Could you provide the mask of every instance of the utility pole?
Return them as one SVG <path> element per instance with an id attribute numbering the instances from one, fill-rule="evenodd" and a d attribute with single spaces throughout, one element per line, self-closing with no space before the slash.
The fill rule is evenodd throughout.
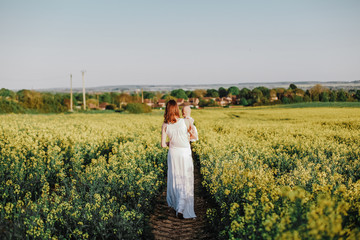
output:
<path id="1" fill-rule="evenodd" d="M 144 89 L 141 89 L 142 99 L 142 103 L 144 103 L 143 90 Z"/>
<path id="2" fill-rule="evenodd" d="M 81 71 L 82 73 L 82 78 L 83 92 L 83 109 L 86 110 L 86 104 L 85 89 L 84 74 L 86 71 L 87 70 L 83 70 Z"/>
<path id="3" fill-rule="evenodd" d="M 70 112 L 73 112 L 73 100 L 72 85 L 72 74 L 70 74 Z"/>

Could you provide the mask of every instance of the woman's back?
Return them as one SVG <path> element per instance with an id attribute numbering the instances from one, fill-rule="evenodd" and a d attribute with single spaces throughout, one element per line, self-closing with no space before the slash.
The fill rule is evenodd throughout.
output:
<path id="1" fill-rule="evenodd" d="M 166 133 L 170 139 L 170 143 L 169 147 L 172 148 L 189 148 L 190 146 L 189 140 L 188 137 L 186 124 L 184 119 L 177 119 L 179 120 L 175 123 L 171 124 L 167 124 Z"/>

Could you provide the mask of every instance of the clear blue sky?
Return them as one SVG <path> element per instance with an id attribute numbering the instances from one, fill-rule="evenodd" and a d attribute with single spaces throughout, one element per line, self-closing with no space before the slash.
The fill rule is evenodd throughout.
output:
<path id="1" fill-rule="evenodd" d="M 360 79 L 360 0 L 334 1 L 330 0 L 242 1 L 197 0 L 185 1 L 165 0 L 93 1 L 40 1 L 0 0 L 0 87 L 13 89 L 30 88 L 69 87 L 69 73 L 73 74 L 73 85 L 77 87 L 81 86 L 81 70 L 86 69 L 86 86 L 122 85 L 127 84 L 188 84 L 293 81 L 350 81 Z"/>

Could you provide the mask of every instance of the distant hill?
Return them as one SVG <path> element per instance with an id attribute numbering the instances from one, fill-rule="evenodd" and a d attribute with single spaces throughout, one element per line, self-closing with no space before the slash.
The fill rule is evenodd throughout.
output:
<path id="1" fill-rule="evenodd" d="M 247 83 L 219 84 L 202 84 L 186 85 L 188 84 L 180 85 L 120 85 L 108 86 L 90 87 L 86 88 L 87 92 L 130 92 L 139 91 L 142 89 L 145 91 L 158 91 L 165 92 L 181 88 L 185 90 L 206 89 L 217 89 L 221 87 L 228 88 L 231 86 L 236 86 L 241 89 L 246 88 L 252 89 L 257 87 L 262 86 L 269 88 L 288 88 L 291 83 L 295 84 L 297 87 L 305 90 L 310 88 L 317 84 L 320 84 L 331 89 L 342 89 L 346 90 L 353 89 L 360 89 L 360 80 L 356 80 L 354 81 L 339 81 L 319 82 L 313 81 L 291 82 L 261 82 Z M 68 88 L 52 88 L 50 89 L 37 89 L 37 91 L 46 92 L 68 92 L 71 90 Z M 74 88 L 73 91 L 76 92 L 80 92 L 83 90 L 80 88 Z"/>

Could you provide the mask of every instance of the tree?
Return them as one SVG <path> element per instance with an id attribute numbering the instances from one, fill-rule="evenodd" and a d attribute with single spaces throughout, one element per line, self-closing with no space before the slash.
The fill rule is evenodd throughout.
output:
<path id="1" fill-rule="evenodd" d="M 228 90 L 228 95 L 237 96 L 241 93 L 240 92 L 239 88 L 235 86 L 231 86 Z"/>
<path id="2" fill-rule="evenodd" d="M 304 97 L 305 93 L 304 90 L 298 88 L 292 91 L 296 94 L 295 95 L 299 96 Z"/>
<path id="3" fill-rule="evenodd" d="M 342 89 L 340 89 L 337 93 L 337 100 L 341 102 L 345 102 L 347 99 L 348 98 L 346 92 Z"/>
<path id="4" fill-rule="evenodd" d="M 310 95 L 313 101 L 319 101 L 320 99 L 320 94 L 323 92 L 328 90 L 328 89 L 324 87 L 320 84 L 316 84 L 314 87 L 310 88 L 309 93 L 310 91 Z"/>
<path id="5" fill-rule="evenodd" d="M 182 98 L 187 100 L 188 98 L 188 97 L 183 89 L 174 89 L 176 90 L 172 90 L 170 94 L 172 96 L 176 98 Z"/>
<path id="6" fill-rule="evenodd" d="M 121 94 L 116 95 L 114 102 L 114 104 L 115 104 L 120 108 L 122 108 L 122 106 L 127 104 L 131 102 L 132 102 L 132 96 L 128 95 L 130 94 L 125 93 L 121 93 Z"/>
<path id="7" fill-rule="evenodd" d="M 250 105 L 249 104 L 245 97 L 242 97 L 240 101 L 240 105 L 246 106 Z"/>
<path id="8" fill-rule="evenodd" d="M 297 89 L 297 86 L 295 84 L 291 84 L 288 86 L 290 87 L 288 88 L 293 90 Z"/>
<path id="9" fill-rule="evenodd" d="M 35 91 L 25 90 L 21 90 L 17 92 L 17 96 L 19 101 L 25 108 L 37 110 L 41 109 L 43 104 L 43 100 L 41 94 L 41 93 Z"/>
<path id="10" fill-rule="evenodd" d="M 130 112 L 131 113 L 136 113 L 134 114 L 143 113 L 147 113 L 152 111 L 151 107 L 145 104 L 139 103 L 130 103 L 126 106 L 126 110 Z"/>
<path id="11" fill-rule="evenodd" d="M 277 96 L 279 100 L 283 98 L 284 97 L 285 89 L 283 88 L 277 88 L 276 91 Z"/>
<path id="12" fill-rule="evenodd" d="M 240 94 L 239 92 L 240 98 L 250 99 L 251 97 L 251 90 L 247 88 L 243 88 L 242 90 L 241 88 Z"/>
<path id="13" fill-rule="evenodd" d="M 176 97 L 174 97 L 168 94 L 164 94 L 161 98 L 161 99 L 165 99 L 166 102 L 170 100 L 175 100 L 176 102 Z"/>
<path id="14" fill-rule="evenodd" d="M 197 89 L 193 91 L 194 95 L 194 97 L 199 98 L 201 98 L 205 96 L 207 92 L 207 91 L 203 89 Z"/>
<path id="15" fill-rule="evenodd" d="M 194 91 L 189 90 L 185 91 L 185 92 L 188 98 L 194 98 L 195 96 L 196 95 L 192 92 Z"/>
<path id="16" fill-rule="evenodd" d="M 12 91 L 8 89 L 2 88 L 0 90 L 0 96 L 4 97 L 4 98 L 8 97 L 13 98 L 15 95 L 16 94 Z"/>
<path id="17" fill-rule="evenodd" d="M 144 100 L 145 99 L 152 99 L 155 95 L 155 93 L 153 92 L 143 91 Z"/>
<path id="18" fill-rule="evenodd" d="M 329 96 L 328 92 L 322 92 L 319 97 L 320 101 L 323 102 L 329 102 Z"/>
<path id="19" fill-rule="evenodd" d="M 283 103 L 286 104 L 290 104 L 291 102 L 289 98 L 287 97 L 283 97 L 282 100 Z"/>
<path id="20" fill-rule="evenodd" d="M 303 97 L 296 95 L 295 94 L 294 101 L 295 103 L 299 103 L 304 101 Z"/>
<path id="21" fill-rule="evenodd" d="M 360 90 L 357 90 L 354 96 L 354 98 L 358 100 L 359 102 L 360 100 Z"/>
<path id="22" fill-rule="evenodd" d="M 289 89 L 287 90 L 285 90 L 284 95 L 286 97 L 290 99 L 290 100 L 294 99 L 295 92 L 294 94 L 293 90 Z"/>
<path id="23" fill-rule="evenodd" d="M 106 92 L 100 95 L 100 102 L 104 102 L 109 103 L 111 102 L 111 97 L 109 93 L 107 92 Z"/>
<path id="24" fill-rule="evenodd" d="M 336 91 L 330 91 L 329 96 L 329 100 L 330 102 L 334 102 L 337 101 L 337 96 Z"/>
<path id="25" fill-rule="evenodd" d="M 263 86 L 258 87 L 254 88 L 257 89 L 261 91 L 263 96 L 264 97 L 268 99 L 270 96 L 270 89 L 267 88 Z"/>
<path id="26" fill-rule="evenodd" d="M 252 97 L 253 103 L 261 103 L 261 98 L 262 100 L 263 95 L 262 91 L 256 88 L 254 89 L 253 89 L 251 93 Z"/>
<path id="27" fill-rule="evenodd" d="M 0 113 L 25 113 L 26 111 L 26 109 L 16 102 L 14 101 L 3 99 L 0 98 Z"/>
<path id="28" fill-rule="evenodd" d="M 218 89 L 219 97 L 226 97 L 228 93 L 228 92 L 225 88 L 221 87 Z"/>
<path id="29" fill-rule="evenodd" d="M 214 98 L 219 97 L 219 94 L 217 90 L 215 89 L 207 89 L 206 95 L 204 96 L 209 97 L 216 97 Z"/>

